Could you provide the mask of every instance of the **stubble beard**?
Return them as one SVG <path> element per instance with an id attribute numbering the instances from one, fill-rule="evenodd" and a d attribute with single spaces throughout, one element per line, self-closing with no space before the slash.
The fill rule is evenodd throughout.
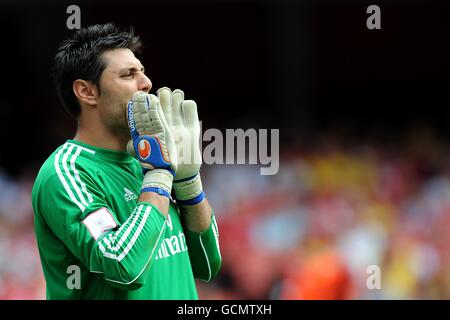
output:
<path id="1" fill-rule="evenodd" d="M 111 133 L 119 139 L 126 143 L 131 137 L 128 125 L 128 120 L 126 114 L 126 108 L 123 108 L 123 106 L 117 105 L 115 110 L 119 110 L 111 114 L 105 123 Z"/>
<path id="2" fill-rule="evenodd" d="M 117 132 L 118 137 L 120 137 L 125 140 L 127 141 L 131 138 L 130 131 L 128 125 L 128 120 L 126 114 L 126 107 L 125 110 L 118 115 L 117 124 L 116 122 L 115 132 Z"/>

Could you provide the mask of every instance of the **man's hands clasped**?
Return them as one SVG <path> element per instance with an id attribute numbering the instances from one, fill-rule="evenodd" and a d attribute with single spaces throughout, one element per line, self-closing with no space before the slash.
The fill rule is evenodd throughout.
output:
<path id="1" fill-rule="evenodd" d="M 200 126 L 196 103 L 192 100 L 184 100 L 184 93 L 180 90 L 171 91 L 167 86 L 157 90 L 158 97 L 139 91 L 134 94 L 128 105 L 127 114 L 131 137 L 127 147 L 128 151 L 137 158 L 144 170 L 148 170 L 145 174 L 142 191 L 151 191 L 170 197 L 172 182 L 177 202 L 182 205 L 194 205 L 205 199 L 199 172 L 202 162 L 201 152 L 199 143 L 200 139 Z"/>

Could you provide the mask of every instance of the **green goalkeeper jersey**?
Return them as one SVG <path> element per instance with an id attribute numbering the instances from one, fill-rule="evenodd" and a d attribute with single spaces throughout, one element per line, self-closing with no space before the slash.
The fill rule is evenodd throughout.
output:
<path id="1" fill-rule="evenodd" d="M 74 140 L 69 140 L 51 155 L 40 169 L 32 190 L 32 202 L 35 215 L 35 228 L 38 247 L 47 287 L 47 299 L 198 299 L 194 278 L 209 281 L 217 275 L 221 265 L 217 225 L 213 214 L 211 226 L 203 233 L 195 233 L 183 227 L 181 214 L 176 204 L 171 201 L 167 219 L 155 206 L 145 202 L 137 202 L 143 177 L 142 170 L 138 162 L 126 152 L 119 152 L 93 147 Z"/>

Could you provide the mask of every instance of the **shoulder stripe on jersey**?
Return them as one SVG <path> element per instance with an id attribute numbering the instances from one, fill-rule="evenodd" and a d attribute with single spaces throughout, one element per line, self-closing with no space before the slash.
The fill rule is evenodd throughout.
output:
<path id="1" fill-rule="evenodd" d="M 82 146 L 80 146 L 76 144 L 69 142 L 65 143 L 71 145 L 72 145 L 77 147 L 83 150 L 84 151 L 88 152 L 92 154 L 95 154 L 95 151 Z"/>
<path id="2" fill-rule="evenodd" d="M 88 192 L 85 184 L 81 179 L 78 170 L 76 169 L 75 162 L 76 158 L 78 157 L 82 150 L 90 150 L 88 149 L 77 148 L 77 150 L 74 156 L 72 156 L 71 163 L 71 167 L 75 175 L 75 177 L 79 184 L 80 184 L 83 191 L 87 196 L 89 203 L 92 203 L 93 201 L 92 195 Z"/>
<path id="3" fill-rule="evenodd" d="M 71 185 L 75 191 L 81 201 L 82 204 L 87 208 L 88 204 L 81 191 L 74 178 L 69 170 L 68 163 L 68 159 L 72 152 L 74 148 L 74 145 L 71 145 L 65 153 L 63 157 L 62 158 L 62 166 L 66 175 L 67 179 L 68 178 Z M 75 157 L 76 153 L 75 153 L 70 161 L 70 164 L 74 162 L 76 158 Z"/>
<path id="4" fill-rule="evenodd" d="M 59 164 L 59 160 L 62 153 L 65 149 L 66 149 L 67 145 L 66 143 L 58 152 L 56 156 L 55 157 L 54 166 L 59 178 L 70 198 L 80 209 L 83 213 L 85 209 L 85 208 L 83 204 L 78 201 L 75 197 L 71 189 L 67 183 L 62 172 Z"/>
<path id="5" fill-rule="evenodd" d="M 86 190 L 86 186 L 81 180 L 79 176 L 79 172 L 75 169 L 75 162 L 77 158 L 83 149 L 75 144 L 69 144 L 71 145 L 68 150 L 64 156 L 62 160 L 63 167 L 72 185 L 84 206 L 88 206 L 93 200 L 91 194 Z M 70 171 L 67 165 L 67 161 L 68 157 L 72 152 L 75 147 L 76 152 L 72 156 L 70 162 L 73 175 Z M 78 178 L 79 183 L 83 192 L 80 190 L 79 186 L 73 177 L 74 173 Z M 88 200 L 87 202 L 84 196 L 83 193 L 84 192 Z M 88 150 L 90 149 L 85 149 Z"/>
<path id="6" fill-rule="evenodd" d="M 81 179 L 75 165 L 77 159 L 81 151 L 85 149 L 74 144 L 66 143 L 58 152 L 55 158 L 54 165 L 59 178 L 70 198 L 80 209 L 83 213 L 86 208 L 93 200 L 92 195 L 87 191 L 86 186 Z M 75 152 L 69 160 L 68 159 L 75 148 Z M 70 167 L 67 165 L 70 164 Z"/>

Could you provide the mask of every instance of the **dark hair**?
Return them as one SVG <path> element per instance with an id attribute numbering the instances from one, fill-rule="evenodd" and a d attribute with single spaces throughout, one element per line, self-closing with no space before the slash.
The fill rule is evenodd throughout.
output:
<path id="1" fill-rule="evenodd" d="M 99 84 L 102 73 L 106 67 L 105 63 L 101 57 L 104 51 L 121 48 L 128 48 L 134 53 L 139 53 L 142 44 L 138 36 L 134 35 L 133 27 L 125 31 L 120 30 L 112 23 L 90 26 L 79 30 L 74 34 L 72 38 L 65 40 L 59 47 L 55 56 L 53 74 L 54 81 L 59 99 L 71 116 L 77 117 L 81 111 L 78 101 L 73 91 L 73 82 L 77 79 L 81 79 L 90 81 L 100 90 Z"/>

